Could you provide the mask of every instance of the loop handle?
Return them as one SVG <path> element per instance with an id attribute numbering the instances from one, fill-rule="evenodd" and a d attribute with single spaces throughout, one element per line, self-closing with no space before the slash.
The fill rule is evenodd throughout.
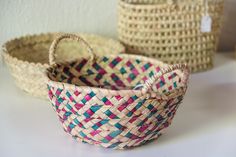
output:
<path id="1" fill-rule="evenodd" d="M 183 72 L 184 76 L 184 81 L 186 84 L 190 71 L 189 73 L 189 69 L 187 65 L 188 64 L 174 64 L 160 70 L 161 71 L 157 73 L 148 80 L 145 83 L 142 89 L 142 93 L 147 94 L 148 92 L 152 87 L 157 80 L 162 76 L 175 70 L 181 70 Z"/>
<path id="2" fill-rule="evenodd" d="M 56 54 L 55 56 L 56 50 L 60 41 L 64 39 L 71 39 L 73 40 L 82 42 L 87 48 L 87 50 L 91 56 L 91 60 L 94 60 L 95 56 L 95 55 L 92 48 L 91 47 L 85 40 L 78 35 L 74 34 L 63 34 L 59 36 L 52 42 L 52 43 L 49 50 L 49 64 L 52 65 L 57 63 L 55 62 Z"/>

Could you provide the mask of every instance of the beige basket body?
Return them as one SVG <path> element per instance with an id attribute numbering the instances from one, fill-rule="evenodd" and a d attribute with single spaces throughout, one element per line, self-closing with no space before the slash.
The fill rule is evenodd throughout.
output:
<path id="1" fill-rule="evenodd" d="M 47 98 L 47 91 L 44 76 L 45 69 L 49 67 L 48 62 L 48 51 L 52 41 L 59 33 L 52 33 L 50 34 L 44 34 L 27 36 L 15 39 L 8 42 L 3 46 L 3 58 L 16 82 L 17 86 L 23 90 L 31 95 L 42 98 Z M 118 42 L 114 40 L 98 36 L 85 34 L 79 34 L 89 42 L 96 53 L 100 55 L 104 54 L 113 53 L 120 53 L 124 52 L 124 47 Z M 70 42 L 71 43 L 66 42 L 66 43 L 60 45 L 58 49 L 58 55 L 59 61 L 65 60 L 69 60 L 76 57 L 86 56 L 88 54 L 84 53 L 86 47 Z"/>
<path id="2" fill-rule="evenodd" d="M 192 72 L 196 72 L 206 70 L 213 67 L 213 57 L 217 47 L 219 34 L 221 23 L 221 17 L 223 9 L 224 0 L 208 0 L 208 5 L 204 5 L 204 0 L 200 1 L 199 0 L 191 1 L 187 0 L 181 1 L 174 1 L 168 4 L 167 0 L 155 0 L 119 0 L 119 5 L 118 10 L 119 14 L 118 27 L 119 38 L 126 47 L 128 52 L 134 53 L 156 58 L 170 64 L 177 63 L 187 63 L 189 66 Z M 212 19 L 212 31 L 209 33 L 202 33 L 200 29 L 201 20 L 205 13 L 208 7 L 208 12 Z"/>

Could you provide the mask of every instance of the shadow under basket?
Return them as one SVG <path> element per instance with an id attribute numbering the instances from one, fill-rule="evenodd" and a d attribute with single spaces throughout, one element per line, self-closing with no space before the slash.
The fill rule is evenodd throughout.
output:
<path id="1" fill-rule="evenodd" d="M 105 55 L 101 56 L 95 55 L 86 42 L 78 36 L 71 34 L 66 34 L 54 40 L 50 49 L 50 65 L 45 75 L 47 79 L 49 99 L 62 124 L 65 131 L 77 140 L 91 144 L 98 145 L 106 148 L 123 149 L 141 145 L 151 140 L 158 138 L 171 123 L 177 109 L 183 98 L 186 91 L 189 74 L 189 70 L 185 64 L 169 65 L 163 63 L 152 59 L 140 56 L 123 54 L 113 55 Z M 73 61 L 57 63 L 55 61 L 55 53 L 58 43 L 65 38 L 69 38 L 74 40 L 81 41 L 87 45 L 91 57 L 85 57 Z"/>

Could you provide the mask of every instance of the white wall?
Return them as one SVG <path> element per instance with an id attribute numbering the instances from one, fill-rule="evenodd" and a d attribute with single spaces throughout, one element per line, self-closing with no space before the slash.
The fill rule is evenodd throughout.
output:
<path id="1" fill-rule="evenodd" d="M 56 31 L 79 32 L 77 31 L 86 32 L 90 32 L 95 33 L 102 34 L 115 37 L 116 31 L 116 0 L 0 0 L 0 43 L 15 36 L 19 36 L 30 33 L 36 33 L 45 32 Z"/>
<path id="2" fill-rule="evenodd" d="M 35 33 L 56 31 L 77 32 L 88 32 L 95 33 L 112 37 L 116 37 L 116 23 L 117 19 L 116 14 L 116 10 L 117 0 L 0 0 L 0 45 L 5 41 L 14 37 L 19 36 L 30 33 Z M 232 49 L 236 43 L 236 24 L 235 20 L 236 14 L 236 0 L 227 0 L 226 11 L 225 15 L 227 15 L 225 19 L 226 25 L 224 26 L 221 41 L 221 49 L 228 50 Z"/>

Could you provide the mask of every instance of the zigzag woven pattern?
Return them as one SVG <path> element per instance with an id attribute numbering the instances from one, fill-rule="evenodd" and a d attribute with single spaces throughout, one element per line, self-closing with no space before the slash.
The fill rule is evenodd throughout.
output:
<path id="1" fill-rule="evenodd" d="M 162 68 L 168 68 L 166 64 L 144 57 L 125 55 L 110 55 L 108 56 L 96 56 L 94 60 L 83 58 L 77 59 L 76 61 L 53 65 L 47 70 L 47 75 L 49 79 L 48 84 L 49 97 L 53 107 L 63 125 L 64 130 L 75 138 L 76 140 L 109 148 L 122 149 L 141 145 L 150 140 L 155 139 L 161 135 L 164 129 L 169 126 L 184 95 L 187 87 L 188 71 L 186 67 L 182 69 L 176 69 L 164 74 Z M 143 84 L 155 75 L 159 76 L 146 92 L 143 87 L 135 88 L 138 85 Z"/>

